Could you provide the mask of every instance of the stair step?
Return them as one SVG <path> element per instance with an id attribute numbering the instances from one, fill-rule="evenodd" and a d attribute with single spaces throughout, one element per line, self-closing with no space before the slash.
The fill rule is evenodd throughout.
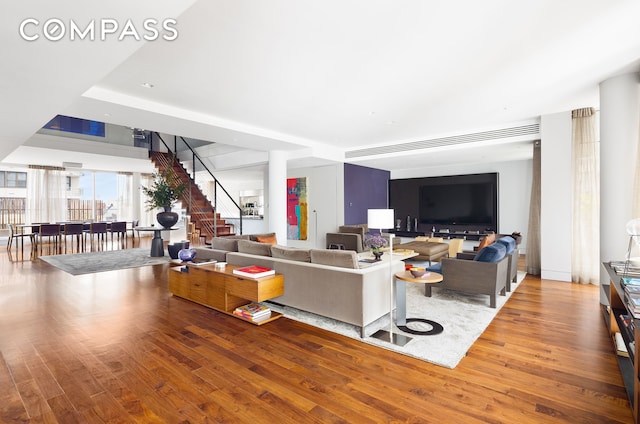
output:
<path id="1" fill-rule="evenodd" d="M 187 208 L 192 221 L 196 229 L 204 237 L 206 242 L 212 238 L 215 234 L 219 236 L 235 235 L 235 231 L 232 231 L 233 225 L 226 222 L 215 210 L 211 202 L 191 177 L 182 164 L 175 161 L 173 156 L 169 153 L 161 152 L 151 152 L 151 159 L 154 163 L 156 168 L 161 172 L 166 169 L 172 169 L 178 181 L 188 185 L 180 199 Z"/>

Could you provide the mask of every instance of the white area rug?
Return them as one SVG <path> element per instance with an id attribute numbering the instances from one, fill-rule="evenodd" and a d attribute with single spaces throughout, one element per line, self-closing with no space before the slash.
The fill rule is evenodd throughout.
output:
<path id="1" fill-rule="evenodd" d="M 40 259 L 72 275 L 77 275 L 145 266 L 166 263 L 172 259 L 168 256 L 158 257 L 150 257 L 150 248 L 135 248 L 129 249 L 85 253 L 45 256 L 41 256 Z"/>
<path id="2" fill-rule="evenodd" d="M 496 309 L 489 307 L 489 296 L 466 294 L 434 288 L 430 298 L 424 296 L 424 286 L 417 284 L 407 284 L 407 318 L 425 318 L 439 323 L 444 327 L 444 331 L 438 335 L 422 336 L 402 332 L 397 327 L 393 327 L 394 333 L 403 334 L 413 339 L 402 348 L 372 337 L 360 338 L 359 327 L 292 308 L 268 303 L 273 310 L 283 313 L 286 317 L 334 332 L 445 367 L 454 369 L 469 349 L 490 323 L 524 278 L 526 273 L 518 271 L 517 283 L 511 285 L 512 292 L 507 292 L 507 296 L 498 296 Z M 372 335 L 379 329 L 389 330 L 389 319 L 388 314 L 367 327 L 367 334 Z M 430 330 L 431 326 L 414 322 L 409 324 L 410 328 L 418 330 Z"/>

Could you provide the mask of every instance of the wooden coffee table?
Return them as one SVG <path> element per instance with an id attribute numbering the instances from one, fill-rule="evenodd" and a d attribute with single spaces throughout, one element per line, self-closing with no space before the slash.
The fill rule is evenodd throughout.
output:
<path id="1" fill-rule="evenodd" d="M 417 278 L 412 275 L 409 270 L 395 274 L 396 284 L 396 326 L 401 330 L 410 334 L 423 335 L 435 335 L 443 332 L 443 326 L 437 322 L 421 318 L 406 318 L 406 283 L 433 284 L 441 282 L 444 278 L 441 274 L 434 272 L 427 272 L 424 276 Z M 411 329 L 407 325 L 408 322 L 421 322 L 431 325 L 432 329 L 425 331 Z"/>

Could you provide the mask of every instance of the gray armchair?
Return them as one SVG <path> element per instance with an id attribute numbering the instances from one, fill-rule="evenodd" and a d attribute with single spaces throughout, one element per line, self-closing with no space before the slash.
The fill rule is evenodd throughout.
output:
<path id="1" fill-rule="evenodd" d="M 499 244 L 494 244 L 484 248 L 473 260 L 445 258 L 441 260 L 441 271 L 444 281 L 435 287 L 468 293 L 489 295 L 491 308 L 496 308 L 498 295 L 506 295 L 507 277 L 509 273 L 509 259 L 506 255 L 506 250 L 504 246 Z M 431 297 L 431 285 L 427 285 L 426 295 Z"/>
<path id="2" fill-rule="evenodd" d="M 506 280 L 506 290 L 510 292 L 511 290 L 511 284 L 517 282 L 517 273 L 519 258 L 518 239 L 513 235 L 501 235 L 495 242 L 505 245 L 506 251 L 506 255 L 509 265 Z M 457 254 L 456 258 L 459 259 L 473 260 L 478 253 L 475 251 L 473 252 L 461 252 Z"/>
<path id="3" fill-rule="evenodd" d="M 341 246 L 346 250 L 350 250 L 358 252 L 362 252 L 366 250 L 364 246 L 364 242 L 365 236 L 368 232 L 368 228 L 367 224 L 358 224 L 356 225 L 348 225 L 340 226 L 337 233 L 326 233 L 326 239 L 327 247 Z"/>

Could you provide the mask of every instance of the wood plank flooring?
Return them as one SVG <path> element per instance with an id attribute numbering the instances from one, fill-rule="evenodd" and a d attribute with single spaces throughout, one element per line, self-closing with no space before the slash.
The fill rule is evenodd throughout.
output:
<path id="1" fill-rule="evenodd" d="M 527 277 L 454 371 L 285 319 L 257 327 L 170 295 L 167 289 L 167 265 L 161 265 L 73 277 L 37 259 L 20 261 L 0 247 L 0 423 L 516 423 L 633 423 L 633 419 L 617 364 L 598 303 L 598 288 Z"/>

